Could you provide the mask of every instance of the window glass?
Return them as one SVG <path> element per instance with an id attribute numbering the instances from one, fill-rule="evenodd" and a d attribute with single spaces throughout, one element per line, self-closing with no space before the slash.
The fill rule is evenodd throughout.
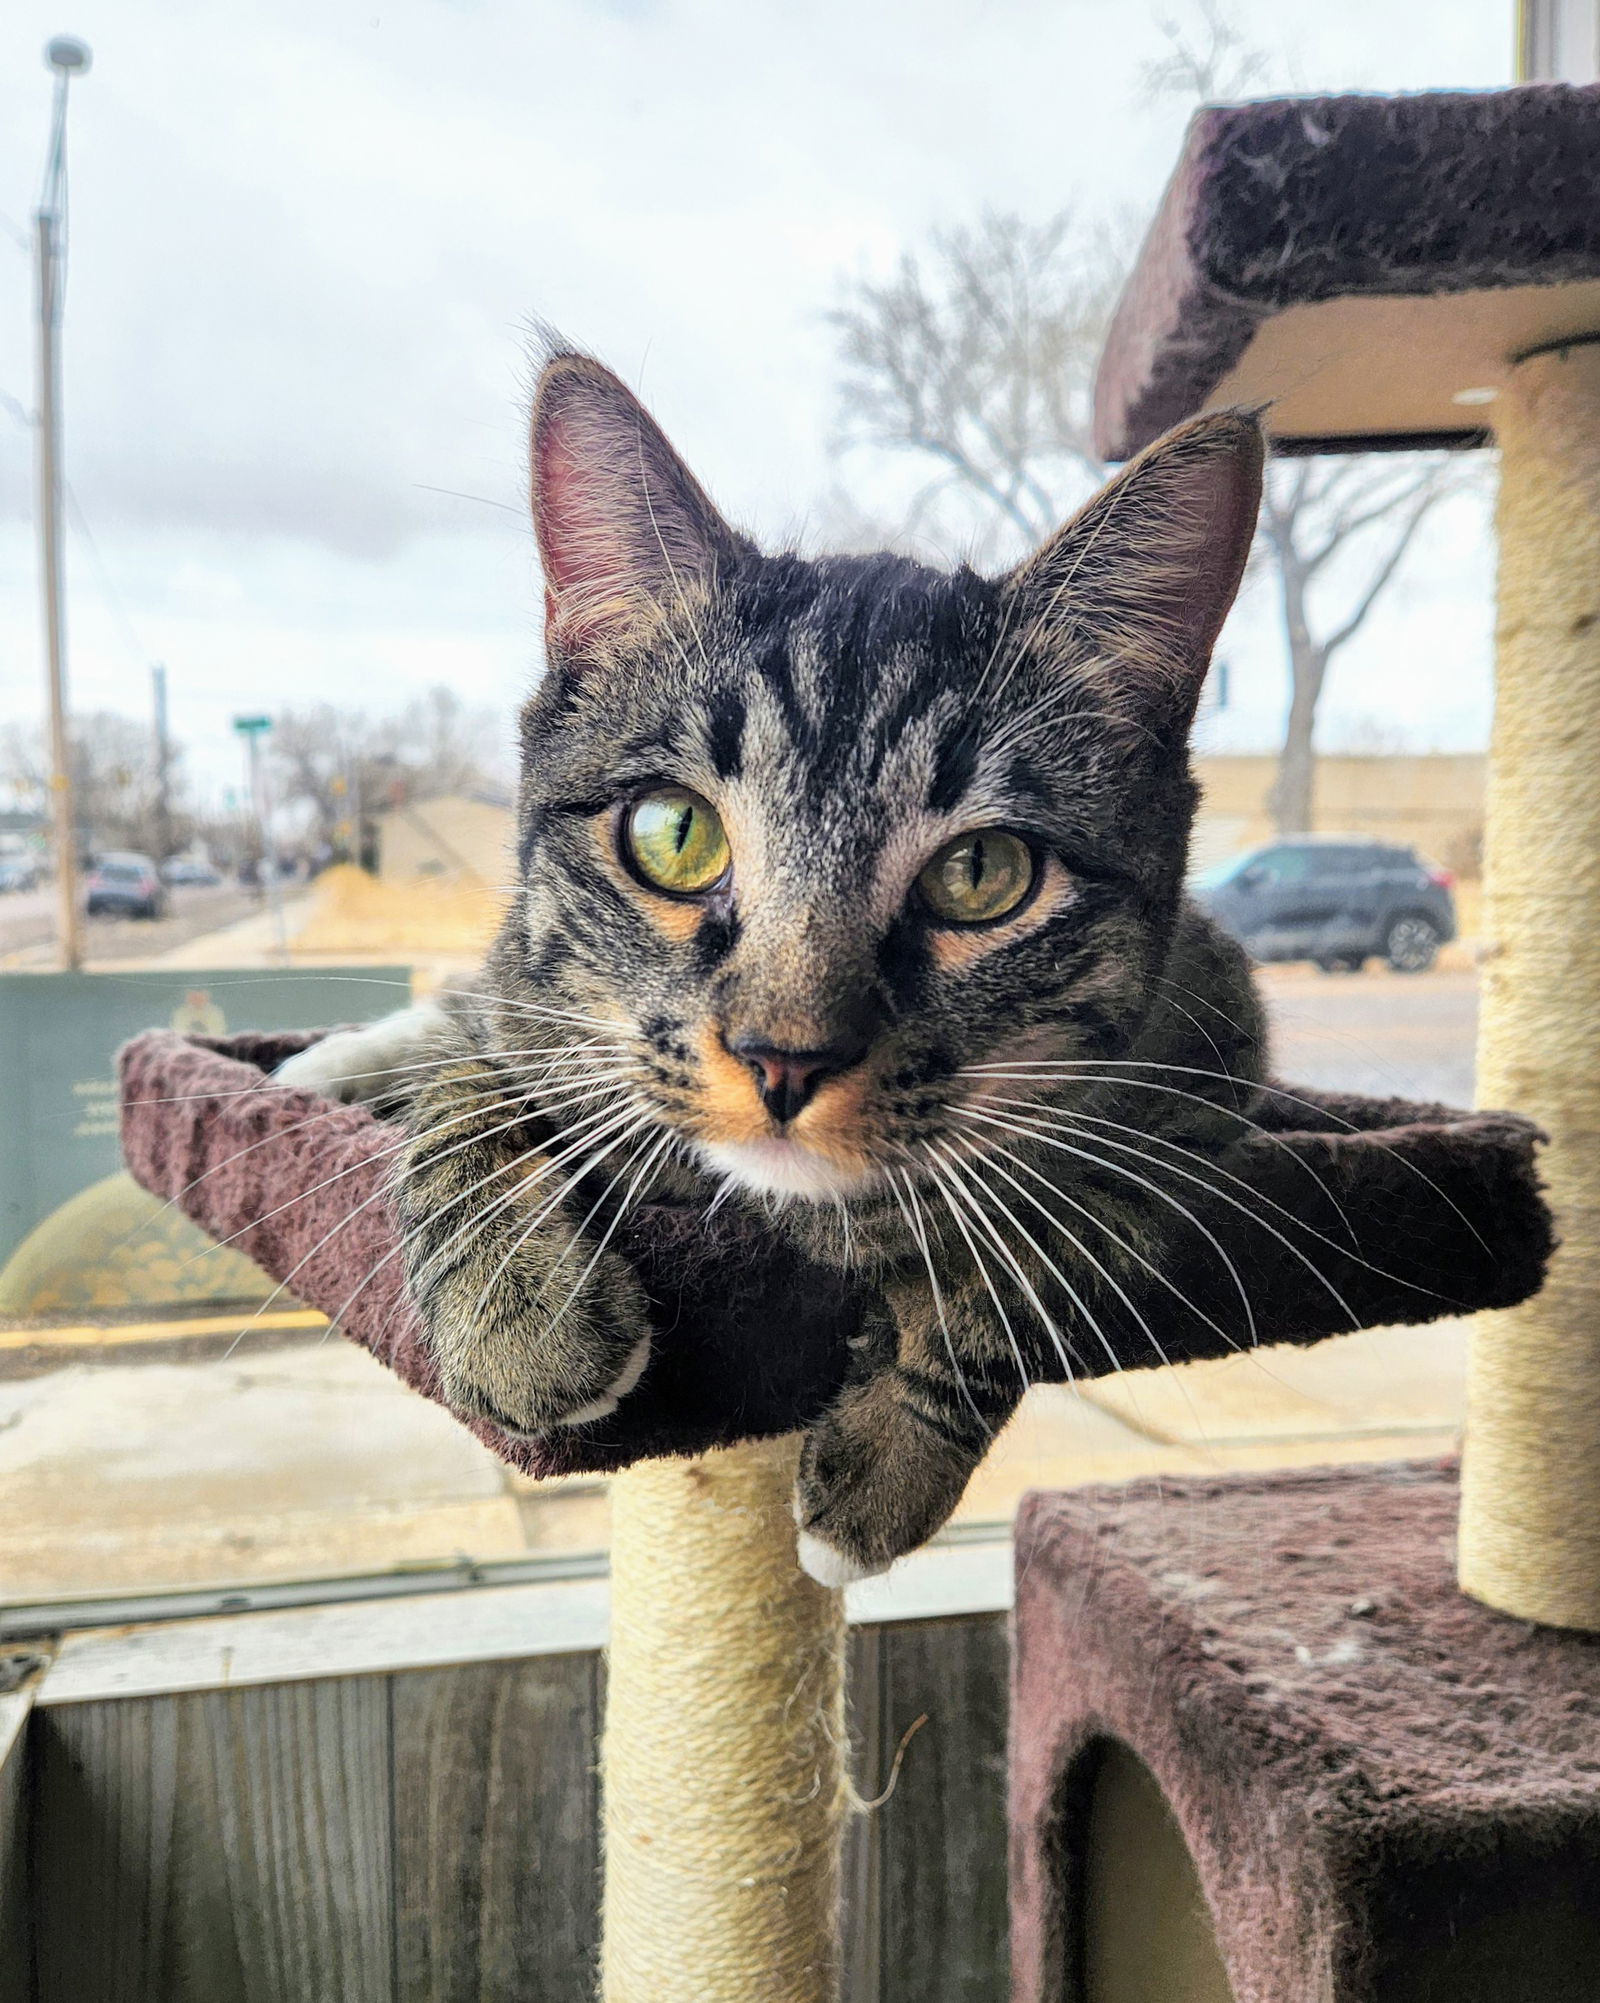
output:
<path id="1" fill-rule="evenodd" d="M 1375 867 L 1379 852 L 1371 847 L 1362 846 L 1322 845 L 1310 851 L 1311 875 L 1317 879 L 1359 879 L 1370 875 Z"/>
<path id="2" fill-rule="evenodd" d="M 133 1179 L 120 1149 L 116 1050 L 149 1030 L 207 1041 L 363 1022 L 472 979 L 517 887 L 518 712 L 541 680 L 545 601 L 528 508 L 529 327 L 549 317 L 638 388 L 720 508 L 768 551 L 893 552 L 835 660 L 798 659 L 783 702 L 724 705 L 712 735 L 841 744 L 871 733 L 856 665 L 893 628 L 904 563 L 1004 576 L 1079 508 L 1103 476 L 1091 407 L 1104 334 L 1204 78 L 1222 95 L 1466 84 L 1503 64 L 1503 8 L 1260 7 L 1261 47 L 1202 0 L 1151 10 L 1024 0 L 996 9 L 821 1 L 808 10 L 635 0 L 214 8 L 125 0 L 92 65 L 61 86 L 35 56 L 58 24 L 8 66 L 0 142 L 6 309 L 0 317 L 0 922 L 0 1577 L 6 1592 L 69 1595 L 497 1560 L 604 1538 L 598 1485 L 531 1486 L 340 1334 L 328 1317 L 383 1273 L 352 1253 L 342 1288 L 253 1262 L 249 1226 L 310 1202 L 311 1169 L 266 1173 L 247 1133 L 227 1169 L 240 1194 L 215 1235 Z M 1306 956 L 1260 973 L 1281 1076 L 1470 1104 L 1476 906 L 1490 651 L 1483 505 L 1452 483 L 1400 573 L 1422 588 L 1373 601 L 1320 698 L 1309 805 L 1280 770 L 1291 676 L 1272 553 L 1263 545 L 1204 690 L 1163 696 L 1137 662 L 1043 673 L 1036 622 L 1003 619 L 966 684 L 983 727 L 1027 694 L 969 797 L 1084 760 L 1086 789 L 1039 818 L 1107 865 L 1079 906 L 1134 912 L 1145 870 L 1106 831 L 1146 815 L 1146 703 L 1199 696 L 1197 897 L 1255 865 L 1285 894 L 1221 897 Z M 1381 970 L 1382 939 L 1333 942 L 1371 970 L 1341 983 L 1313 973 L 1301 886 L 1366 836 L 1420 845 L 1458 875 L 1459 932 L 1434 972 L 1401 982 Z M 1142 1407 L 1104 1383 L 1080 1400 L 1034 1397 L 1018 1434 L 1040 1482 L 1181 1469 L 1206 1461 L 1176 1398 Z M 1313 640 L 1348 622 L 1398 521 L 1371 516 L 1427 470 L 1404 457 L 1281 461 L 1280 498 L 1304 487 L 1303 549 L 1343 519 L 1373 526 L 1317 573 Z M 35 211 L 53 220 L 62 333 L 60 539 L 63 731 L 53 736 L 38 583 L 52 510 L 33 510 Z M 965 777 L 970 747 L 915 685 L 891 707 L 922 789 Z M 1005 934 L 976 930 L 939 942 L 940 978 L 1003 979 Z M 983 1195 L 983 1228 L 1055 1230 L 1022 1171 Z M 660 578 L 615 575 L 574 593 L 583 614 L 659 603 Z M 1173 966 L 1125 1014 L 1167 995 L 1224 1045 L 1228 1034 Z M 773 811 L 772 857 L 809 838 L 810 786 Z M 83 964 L 62 962 L 56 860 L 69 865 Z M 596 551 L 648 548 L 572 500 Z M 715 621 L 696 627 L 664 686 L 698 675 Z M 967 1506 L 1003 1518 L 1012 1490 L 983 1474 Z M 368 1213 L 327 1212 L 331 1263 Z M 1149 1113 L 1178 1108 L 1147 1049 Z M 1302 1408 L 1282 1438 L 1322 1440 L 1326 1421 Z M 681 900 L 657 913 L 669 942 L 695 921 Z M 1057 966 L 1081 966 L 1068 899 Z M 1101 809 L 1125 757 L 1135 794 Z M 576 924 L 609 923 L 562 886 Z"/>

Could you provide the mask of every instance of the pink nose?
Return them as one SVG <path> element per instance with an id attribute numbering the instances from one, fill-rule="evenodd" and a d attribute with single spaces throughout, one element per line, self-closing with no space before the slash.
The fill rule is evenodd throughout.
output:
<path id="1" fill-rule="evenodd" d="M 747 1036 L 728 1042 L 729 1052 L 748 1065 L 753 1074 L 764 1106 L 777 1121 L 785 1124 L 800 1112 L 824 1080 L 852 1066 L 865 1052 L 840 1046 L 817 1050 L 789 1050 Z"/>

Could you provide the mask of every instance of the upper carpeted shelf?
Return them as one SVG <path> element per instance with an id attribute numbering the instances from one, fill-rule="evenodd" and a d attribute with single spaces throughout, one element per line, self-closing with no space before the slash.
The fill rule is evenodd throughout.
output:
<path id="1" fill-rule="evenodd" d="M 1600 335 L 1600 85 L 1539 84 L 1489 92 L 1275 99 L 1199 111 L 1112 322 L 1096 381 L 1095 446 L 1109 461 L 1128 458 L 1173 424 L 1206 407 L 1270 404 L 1269 424 L 1279 449 L 1328 452 L 1485 443 L 1502 372 L 1529 353 Z"/>

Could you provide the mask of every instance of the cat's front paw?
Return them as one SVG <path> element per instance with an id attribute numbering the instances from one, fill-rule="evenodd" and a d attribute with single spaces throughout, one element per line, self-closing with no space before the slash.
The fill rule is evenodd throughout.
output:
<path id="1" fill-rule="evenodd" d="M 537 1438 L 593 1423 L 610 1416 L 643 1379 L 651 1359 L 651 1337 L 641 1335 L 620 1359 L 608 1353 L 585 1360 L 565 1355 L 552 1370 L 549 1360 L 529 1353 L 529 1346 L 489 1332 L 432 1329 L 426 1338 L 438 1361 L 441 1394 L 448 1405 L 462 1415 L 488 1423 L 518 1438 Z"/>
<path id="2" fill-rule="evenodd" d="M 800 1528 L 797 1539 L 797 1556 L 801 1569 L 818 1584 L 828 1588 L 842 1588 L 865 1578 L 877 1575 L 888 1569 L 889 1561 L 873 1565 L 853 1556 L 814 1532 Z"/>
<path id="3" fill-rule="evenodd" d="M 426 1058 L 441 1047 L 448 1019 L 434 1003 L 421 1003 L 360 1028 L 333 1032 L 286 1059 L 273 1074 L 275 1084 L 307 1091 L 344 1103 L 372 1104 L 403 1099 L 415 1091 L 427 1072 Z"/>
<path id="4" fill-rule="evenodd" d="M 569 1428 L 581 1426 L 609 1416 L 617 1409 L 623 1399 L 636 1388 L 647 1370 L 652 1350 L 651 1338 L 647 1333 L 636 1342 L 617 1378 L 597 1397 L 560 1416 L 556 1421 L 556 1425 Z"/>
<path id="5" fill-rule="evenodd" d="M 892 1368 L 848 1389 L 808 1434 L 801 1456 L 795 1498 L 799 1560 L 803 1569 L 821 1584 L 838 1587 L 886 1571 L 895 1561 L 921 1546 L 944 1524 L 956 1506 L 981 1450 L 982 1438 L 964 1439 L 954 1424 L 935 1431 L 907 1402 L 902 1376 Z"/>
<path id="6" fill-rule="evenodd" d="M 573 1242 L 555 1243 L 536 1234 L 484 1271 L 486 1256 L 465 1255 L 459 1267 L 443 1269 L 418 1246 L 413 1248 L 412 1288 L 423 1320 L 424 1342 L 438 1367 L 441 1394 L 452 1409 L 521 1437 L 537 1437 L 603 1420 L 637 1389 L 649 1368 L 652 1347 L 646 1303 L 638 1281 L 628 1264 L 609 1249 L 590 1259 L 580 1279 L 569 1278 Z"/>

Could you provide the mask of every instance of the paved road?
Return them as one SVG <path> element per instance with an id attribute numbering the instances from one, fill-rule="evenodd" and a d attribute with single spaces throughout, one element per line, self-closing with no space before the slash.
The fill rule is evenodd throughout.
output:
<path id="1" fill-rule="evenodd" d="M 258 907 L 252 895 L 226 883 L 217 887 L 179 886 L 171 891 L 169 916 L 155 921 L 106 918 L 84 921 L 84 956 L 90 963 L 150 957 L 252 914 Z M 46 890 L 0 898 L 0 965 L 24 968 L 48 964 L 55 930 L 53 892 Z"/>
<path id="2" fill-rule="evenodd" d="M 1286 1081 L 1470 1106 L 1473 1102 L 1477 998 L 1476 975 L 1470 971 L 1436 971 L 1420 976 L 1396 976 L 1382 968 L 1354 976 L 1326 976 L 1298 968 L 1266 969 L 1260 977 L 1273 1020 L 1273 1069 Z"/>

